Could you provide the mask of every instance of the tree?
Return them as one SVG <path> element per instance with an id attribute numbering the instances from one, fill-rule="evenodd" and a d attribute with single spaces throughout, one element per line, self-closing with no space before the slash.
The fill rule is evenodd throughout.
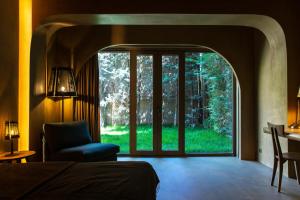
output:
<path id="1" fill-rule="evenodd" d="M 168 125 L 173 124 L 173 126 L 176 126 L 178 122 L 177 118 L 178 100 L 178 77 L 179 61 L 179 57 L 176 55 L 163 55 L 162 58 L 162 112 L 162 118 L 163 124 Z"/>
<path id="2" fill-rule="evenodd" d="M 207 87 L 207 92 L 206 92 L 208 100 L 208 107 L 209 115 L 207 120 L 209 125 L 216 131 L 220 133 L 231 135 L 232 133 L 232 112 L 233 92 L 232 94 L 233 86 L 233 75 L 232 70 L 230 66 L 225 59 L 224 59 L 219 55 L 215 53 L 203 53 L 200 61 L 202 66 L 203 66 L 202 71 L 203 71 L 202 75 L 204 80 Z"/>
<path id="3" fill-rule="evenodd" d="M 186 53 L 185 68 L 185 95 L 186 107 L 185 105 L 186 113 L 185 120 L 186 126 L 194 127 L 198 126 L 206 128 L 211 128 L 219 133 L 231 135 L 232 133 L 232 71 L 230 65 L 221 56 L 216 53 L 210 52 L 192 52 Z"/>
<path id="4" fill-rule="evenodd" d="M 140 124 L 152 124 L 153 108 L 153 56 L 149 55 L 138 55 L 137 58 L 137 81 L 136 85 L 137 95 L 137 123 Z"/>
<path id="5" fill-rule="evenodd" d="M 203 95 L 204 88 L 201 71 L 202 67 L 200 62 L 202 53 L 197 52 L 190 52 L 185 54 L 185 108 L 186 112 L 185 121 L 186 126 L 195 127 L 203 127 L 203 120 L 205 113 L 205 106 L 203 102 L 205 98 L 204 93 Z"/>
<path id="6" fill-rule="evenodd" d="M 100 75 L 99 79 L 100 107 L 100 118 L 101 126 L 113 125 L 118 124 L 129 124 L 129 92 L 130 88 L 129 53 L 125 52 L 105 52 L 98 54 L 99 62 L 99 67 Z"/>

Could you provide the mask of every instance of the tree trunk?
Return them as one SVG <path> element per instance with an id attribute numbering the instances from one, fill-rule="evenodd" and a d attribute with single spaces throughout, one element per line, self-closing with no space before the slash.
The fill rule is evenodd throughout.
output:
<path id="1" fill-rule="evenodd" d="M 201 107 L 200 100 L 199 96 L 201 95 L 201 82 L 200 71 L 201 65 L 200 63 L 199 68 L 197 74 L 197 113 L 198 117 L 196 118 L 198 118 L 197 122 L 200 122 L 198 123 L 203 124 L 203 122 L 202 117 L 203 113 L 201 113 L 201 109 L 202 111 Z"/>

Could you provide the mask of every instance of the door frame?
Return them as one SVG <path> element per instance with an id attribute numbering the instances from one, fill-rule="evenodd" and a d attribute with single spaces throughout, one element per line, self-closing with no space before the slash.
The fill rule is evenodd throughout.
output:
<path id="1" fill-rule="evenodd" d="M 137 156 L 184 156 L 184 105 L 184 95 L 184 82 L 180 79 L 184 80 L 184 73 L 180 73 L 184 68 L 184 59 L 183 55 L 180 51 L 174 50 L 158 50 L 152 49 L 150 50 L 130 50 L 130 73 L 131 71 L 130 93 L 131 94 L 130 101 L 130 155 Z M 153 113 L 152 117 L 153 125 L 153 151 L 137 150 L 136 123 L 136 99 L 137 95 L 136 91 L 137 73 L 137 61 L 136 57 L 139 55 L 153 55 Z M 161 76 L 162 78 L 162 55 L 177 55 L 179 59 L 178 77 L 178 95 L 177 97 L 179 101 L 178 106 L 178 151 L 173 150 L 165 151 L 162 150 L 162 85 Z"/>
<path id="2" fill-rule="evenodd" d="M 130 56 L 130 123 L 130 131 L 129 142 L 130 146 L 129 154 L 118 154 L 121 156 L 153 156 L 162 157 L 166 156 L 170 157 L 197 156 L 236 156 L 237 152 L 236 148 L 236 119 L 237 115 L 236 100 L 236 88 L 237 82 L 234 72 L 233 75 L 233 95 L 232 102 L 233 100 L 232 131 L 232 152 L 228 153 L 221 152 L 219 153 L 186 153 L 185 150 L 185 80 L 185 53 L 190 52 L 214 52 L 206 48 L 185 47 L 181 47 L 176 48 L 172 47 L 160 48 L 157 46 L 152 47 L 151 45 L 143 47 L 139 46 L 137 47 L 128 45 L 124 47 L 116 47 L 107 49 L 101 52 L 111 52 L 118 51 L 129 52 Z M 136 135 L 136 100 L 137 92 L 136 94 L 137 71 L 137 61 L 136 56 L 141 54 L 148 55 L 153 55 L 153 121 L 153 151 L 136 150 L 137 139 Z M 179 55 L 178 86 L 178 116 L 179 114 L 178 123 L 178 151 L 162 151 L 162 114 L 161 110 L 162 108 L 161 104 L 162 100 L 162 85 L 161 80 L 162 70 L 161 55 Z"/>

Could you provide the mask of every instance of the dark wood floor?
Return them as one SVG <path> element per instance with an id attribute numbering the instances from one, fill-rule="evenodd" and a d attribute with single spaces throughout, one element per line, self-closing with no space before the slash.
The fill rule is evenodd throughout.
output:
<path id="1" fill-rule="evenodd" d="M 277 187 L 270 187 L 271 169 L 257 162 L 244 161 L 231 157 L 200 157 L 178 158 L 142 158 L 120 157 L 118 161 L 127 160 L 143 160 L 152 164 L 158 175 L 161 181 L 159 187 L 158 196 L 157 200 L 245 200 L 255 200 L 300 199 L 300 187 L 294 179 L 284 178 L 282 186 L 282 193 L 277 193 Z"/>

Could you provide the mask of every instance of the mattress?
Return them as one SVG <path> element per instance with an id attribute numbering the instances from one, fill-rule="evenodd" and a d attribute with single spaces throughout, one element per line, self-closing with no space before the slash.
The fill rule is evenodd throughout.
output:
<path id="1" fill-rule="evenodd" d="M 24 164 L 0 164 L 0 199 L 102 199 L 106 200 L 111 199 L 130 200 L 149 200 L 156 199 L 157 186 L 159 182 L 157 174 L 149 163 L 141 161 L 123 161 L 121 162 L 84 162 L 80 163 L 70 162 L 28 163 Z"/>

